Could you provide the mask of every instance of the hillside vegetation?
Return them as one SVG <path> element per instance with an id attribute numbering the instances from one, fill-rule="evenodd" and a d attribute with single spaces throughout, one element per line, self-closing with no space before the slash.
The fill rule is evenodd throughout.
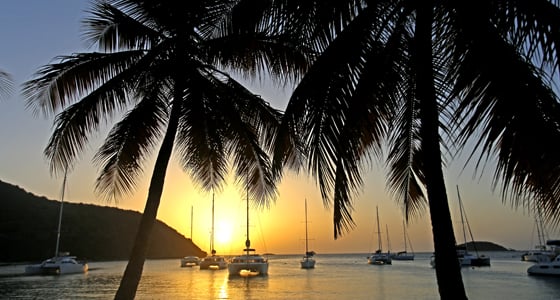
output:
<path id="1" fill-rule="evenodd" d="M 60 201 L 56 201 L 34 195 L 16 186 L 0 181 L 0 262 L 37 261 L 53 256 L 55 251 Z M 81 259 L 96 260 L 127 260 L 131 250 L 141 216 L 138 212 L 88 204 L 80 204 L 65 202 L 63 207 L 62 226 L 59 250 L 70 252 Z M 207 254 L 188 239 L 164 223 L 158 220 L 154 226 L 151 245 L 147 257 L 153 259 L 168 258 L 178 258 L 189 255 L 203 257 Z"/>

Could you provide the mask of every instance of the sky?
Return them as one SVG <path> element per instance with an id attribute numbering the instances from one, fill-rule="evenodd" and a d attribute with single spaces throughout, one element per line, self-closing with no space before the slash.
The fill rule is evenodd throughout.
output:
<path id="1" fill-rule="evenodd" d="M 20 88 L 22 83 L 30 79 L 41 66 L 56 61 L 57 56 L 89 51 L 81 38 L 81 20 L 85 17 L 89 2 L 84 0 L 1 0 L 0 5 L 0 69 L 11 74 L 14 82 L 14 91 L 9 98 L 0 101 L 0 180 L 20 187 L 34 194 L 60 201 L 62 178 L 51 177 L 43 151 L 52 132 L 53 117 L 37 116 L 27 109 Z M 288 172 L 278 187 L 279 195 L 268 209 L 250 209 L 250 235 L 253 247 L 260 253 L 296 254 L 305 252 L 305 228 L 304 199 L 308 201 L 308 225 L 310 249 L 320 253 L 367 253 L 377 249 L 376 208 L 378 206 L 384 247 L 398 252 L 404 248 L 402 209 L 385 187 L 386 173 L 381 164 L 374 164 L 364 172 L 364 187 L 354 199 L 352 216 L 356 225 L 354 229 L 335 240 L 333 235 L 332 210 L 324 205 L 313 179 L 305 175 Z M 460 157 L 448 163 L 444 170 L 448 195 L 457 241 L 463 243 L 456 187 L 458 187 L 475 240 L 495 242 L 505 247 L 519 250 L 531 248 L 536 241 L 533 216 L 523 207 L 513 208 L 509 202 L 502 202 L 500 195 L 492 191 L 491 178 L 494 169 L 488 167 L 483 175 L 474 174 L 472 167 L 462 168 L 465 160 Z M 182 170 L 177 160 L 173 159 L 168 170 L 158 218 L 194 242 L 205 251 L 209 251 L 212 195 L 199 190 Z M 68 177 L 64 201 L 102 205 L 143 212 L 153 159 L 145 165 L 144 174 L 132 196 L 123 198 L 116 202 L 107 202 L 93 193 L 98 170 L 92 162 L 93 155 L 108 131 L 106 127 L 98 133 L 80 158 L 80 162 Z M 245 197 L 238 187 L 233 185 L 234 179 L 229 177 L 223 191 L 215 194 L 215 247 L 219 254 L 238 254 L 244 248 L 245 234 Z M 411 220 L 406 228 L 414 251 L 434 251 L 429 214 L 427 209 L 422 215 Z M 290 88 L 278 88 L 269 83 L 245 82 L 254 93 L 259 94 L 277 108 L 284 110 L 290 94 Z M 551 239 L 560 237 L 559 230 L 548 229 Z"/>

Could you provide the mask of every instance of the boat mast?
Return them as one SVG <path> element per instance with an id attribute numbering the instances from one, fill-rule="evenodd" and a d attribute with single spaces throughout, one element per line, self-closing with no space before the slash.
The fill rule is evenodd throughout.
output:
<path id="1" fill-rule="evenodd" d="M 65 188 L 67 177 L 67 168 L 65 168 L 64 176 L 63 181 L 61 195 L 61 201 L 59 212 L 57 235 L 55 251 L 55 256 L 56 258 L 59 254 L 59 245 L 61 230 L 61 225 L 63 209 L 64 198 L 65 192 Z"/>
<path id="2" fill-rule="evenodd" d="M 458 186 L 458 185 L 456 186 L 458 198 L 459 204 L 460 213 L 462 225 L 463 234 L 465 246 L 465 250 L 466 252 L 467 244 L 466 234 L 464 218 L 463 213 L 463 207 L 459 191 Z"/>
<path id="3" fill-rule="evenodd" d="M 249 255 L 250 249 L 249 227 L 249 185 L 248 187 L 249 183 L 247 180 L 247 185 L 246 190 L 247 188 L 246 195 L 246 227 L 246 241 L 245 243 L 246 247 L 246 251 L 247 255 Z"/>
<path id="4" fill-rule="evenodd" d="M 190 238 L 192 242 L 193 236 L 193 207 L 191 204 L 191 220 L 190 218 L 191 223 L 190 226 L 191 224 L 190 229 Z"/>
<path id="5" fill-rule="evenodd" d="M 381 251 L 382 249 L 382 245 L 381 234 L 379 220 L 378 207 L 376 206 L 377 221 L 378 239 L 378 243 L 379 249 L 377 250 Z"/>
<path id="6" fill-rule="evenodd" d="M 211 253 L 213 256 L 216 252 L 214 248 L 214 194 L 213 192 L 212 199 L 212 218 L 211 235 L 211 240 L 210 247 Z"/>
<path id="7" fill-rule="evenodd" d="M 403 230 L 404 246 L 404 250 L 406 253 L 407 249 L 407 238 L 405 225 L 405 221 L 403 219 Z"/>
<path id="8" fill-rule="evenodd" d="M 307 213 L 307 201 L 305 198 L 305 242 L 306 256 L 308 253 L 308 236 Z"/>

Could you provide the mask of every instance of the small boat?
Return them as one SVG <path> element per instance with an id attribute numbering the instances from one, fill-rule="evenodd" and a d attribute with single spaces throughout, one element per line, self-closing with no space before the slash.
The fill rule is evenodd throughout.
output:
<path id="1" fill-rule="evenodd" d="M 199 257 L 195 256 L 186 256 L 180 259 L 180 267 L 193 267 L 199 265 L 200 260 Z M 191 228 L 190 239 L 192 242 L 192 237 L 193 237 L 192 233 L 193 227 L 193 208 L 191 205 Z"/>
<path id="2" fill-rule="evenodd" d="M 539 262 L 529 267 L 527 271 L 529 275 L 537 275 L 556 276 L 560 276 L 560 255 L 559 255 L 555 257 L 555 259 L 549 262 Z"/>
<path id="3" fill-rule="evenodd" d="M 214 195 L 213 193 L 212 202 L 212 222 L 210 242 L 210 253 L 212 254 L 202 259 L 199 266 L 201 270 L 218 270 L 227 268 L 227 262 L 224 257 L 216 255 L 216 251 L 214 248 Z"/>
<path id="4" fill-rule="evenodd" d="M 200 260 L 198 257 L 194 256 L 186 256 L 182 258 L 181 259 L 181 267 L 193 267 L 199 265 L 200 261 Z"/>
<path id="5" fill-rule="evenodd" d="M 457 187 L 457 191 L 462 227 L 463 235 L 465 243 L 462 245 L 456 247 L 456 251 L 460 266 L 480 267 L 485 266 L 491 266 L 490 257 L 483 255 L 479 255 L 476 249 L 476 244 L 473 237 L 468 220 L 466 216 L 459 192 L 458 185 Z M 473 247 L 474 247 L 476 254 L 470 253 L 467 248 L 467 244 L 466 231 L 465 225 L 466 225 L 470 234 Z M 435 255 L 431 255 L 430 264 L 433 267 L 435 267 Z"/>
<path id="6" fill-rule="evenodd" d="M 78 261 L 75 256 L 70 256 L 68 252 L 60 252 L 59 250 L 61 230 L 62 219 L 64 199 L 67 177 L 67 171 L 65 171 L 62 187 L 60 206 L 59 213 L 57 233 L 55 252 L 55 256 L 45 260 L 38 264 L 30 265 L 25 267 L 24 275 L 58 275 L 65 274 L 84 273 L 88 271 L 88 265 L 86 262 Z"/>
<path id="7" fill-rule="evenodd" d="M 540 216 L 540 211 L 537 207 L 537 212 L 535 218 L 535 227 L 537 232 L 538 240 L 538 244 L 534 246 L 534 249 L 527 252 L 521 255 L 521 260 L 531 262 L 549 262 L 553 260 L 558 254 L 554 248 L 548 247 L 548 236 L 542 219 Z"/>
<path id="8" fill-rule="evenodd" d="M 262 256 L 257 254 L 255 249 L 250 248 L 251 244 L 249 236 L 249 201 L 248 190 L 247 193 L 247 200 L 246 217 L 247 225 L 246 234 L 245 249 L 243 250 L 244 254 L 237 256 L 232 259 L 228 265 L 228 272 L 230 276 L 234 276 L 251 277 L 260 275 L 262 276 L 268 274 L 268 270 L 269 264 L 267 259 Z"/>
<path id="9" fill-rule="evenodd" d="M 60 253 L 59 255 L 45 260 L 39 264 L 31 265 L 25 267 L 25 275 L 58 275 L 67 274 L 84 273 L 88 271 L 88 264 L 86 263 L 77 261 L 75 256 L 69 256 L 68 253 Z"/>
<path id="10" fill-rule="evenodd" d="M 300 262 L 301 268 L 306 269 L 311 269 L 315 267 L 315 263 L 316 263 L 315 259 L 312 257 L 316 254 L 315 253 L 314 251 L 309 251 L 308 246 L 308 234 L 307 207 L 307 201 L 305 198 L 305 254 Z"/>
<path id="11" fill-rule="evenodd" d="M 389 252 L 385 253 L 383 253 L 382 248 L 382 242 L 380 229 L 379 220 L 378 207 L 376 207 L 377 217 L 377 223 L 378 245 L 378 250 L 376 250 L 373 254 L 368 257 L 368 264 L 379 265 L 388 265 L 392 264 L 392 261 L 391 256 Z"/>
<path id="12" fill-rule="evenodd" d="M 396 260 L 403 261 L 407 261 L 414 260 L 414 251 L 412 250 L 412 246 L 409 238 L 406 231 L 406 227 L 403 219 L 403 227 L 404 247 L 404 251 L 401 251 L 396 253 L 392 253 L 391 255 L 391 259 Z M 411 249 L 412 253 L 407 252 L 407 239 L 411 247 Z"/>

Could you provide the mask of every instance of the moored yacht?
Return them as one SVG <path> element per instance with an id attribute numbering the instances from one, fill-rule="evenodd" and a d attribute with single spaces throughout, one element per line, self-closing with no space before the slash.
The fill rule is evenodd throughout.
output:
<path id="1" fill-rule="evenodd" d="M 246 277 L 262 275 L 268 275 L 268 260 L 262 256 L 257 254 L 255 250 L 250 247 L 251 243 L 249 237 L 249 197 L 247 191 L 247 198 L 246 219 L 247 223 L 246 236 L 247 238 L 245 244 L 244 254 L 237 256 L 232 259 L 228 265 L 228 272 L 230 276 L 241 276 Z"/>
<path id="2" fill-rule="evenodd" d="M 60 255 L 45 260 L 39 264 L 29 265 L 25 267 L 25 275 L 60 275 L 65 274 L 84 273 L 88 271 L 88 264 L 84 262 L 77 261 L 75 256 L 69 256 L 69 253 L 60 253 Z"/>

